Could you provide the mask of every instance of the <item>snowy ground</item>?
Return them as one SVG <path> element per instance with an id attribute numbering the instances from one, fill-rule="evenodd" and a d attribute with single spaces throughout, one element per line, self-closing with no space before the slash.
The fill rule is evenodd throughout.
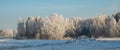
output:
<path id="1" fill-rule="evenodd" d="M 95 40 L 107 41 L 120 41 L 120 38 L 98 38 Z"/>
<path id="2" fill-rule="evenodd" d="M 119 40 L 115 41 L 117 40 L 111 41 L 104 41 L 106 40 L 103 41 L 91 39 L 86 39 L 72 40 L 12 40 L 14 39 L 10 40 L 6 39 L 7 40 L 1 40 L 0 43 L 0 50 L 120 50 L 120 41 Z"/>

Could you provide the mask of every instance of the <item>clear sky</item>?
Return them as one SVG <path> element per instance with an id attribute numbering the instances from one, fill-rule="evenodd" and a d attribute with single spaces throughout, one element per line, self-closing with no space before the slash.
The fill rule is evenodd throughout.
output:
<path id="1" fill-rule="evenodd" d="M 94 17 L 101 14 L 111 15 L 116 13 L 119 12 L 120 12 L 120 0 L 0 0 L 0 29 L 10 28 L 15 29 L 17 28 L 17 21 L 19 16 L 23 18 L 24 19 L 26 19 L 27 16 L 41 16 L 43 17 L 51 15 L 53 13 L 64 14 L 62 15 L 66 17 L 79 16 L 84 18 L 89 17 Z"/>

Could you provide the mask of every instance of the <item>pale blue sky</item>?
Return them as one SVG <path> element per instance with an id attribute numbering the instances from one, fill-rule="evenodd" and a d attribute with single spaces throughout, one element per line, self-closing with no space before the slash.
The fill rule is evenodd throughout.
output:
<path id="1" fill-rule="evenodd" d="M 111 15 L 116 13 L 119 12 L 120 12 L 120 0 L 0 0 L 0 29 L 10 28 L 15 29 L 17 28 L 17 20 L 20 15 L 23 19 L 26 19 L 27 16 L 41 16 L 43 17 L 51 15 L 53 13 L 64 14 L 62 15 L 66 17 L 79 16 L 84 18 L 89 17 L 94 17 L 101 14 Z"/>

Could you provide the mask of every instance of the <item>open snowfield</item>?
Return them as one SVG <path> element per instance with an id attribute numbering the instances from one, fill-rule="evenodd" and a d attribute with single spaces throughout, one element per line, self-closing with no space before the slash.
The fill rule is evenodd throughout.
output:
<path id="1" fill-rule="evenodd" d="M 0 40 L 0 50 L 120 50 L 120 40 L 110 40 L 112 41 L 106 40 L 102 41 L 102 40 L 86 39 L 82 39 L 74 40 L 11 40 L 5 39 L 7 40 Z"/>

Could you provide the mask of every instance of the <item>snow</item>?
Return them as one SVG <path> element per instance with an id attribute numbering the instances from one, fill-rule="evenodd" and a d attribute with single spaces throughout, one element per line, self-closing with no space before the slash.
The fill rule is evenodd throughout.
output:
<path id="1" fill-rule="evenodd" d="M 104 41 L 102 40 L 107 41 L 105 40 L 110 41 L 120 41 L 120 38 L 96 38 L 96 40 L 99 40 Z"/>
<path id="2" fill-rule="evenodd" d="M 116 40 L 118 41 L 113 40 L 115 41 L 101 41 L 93 39 L 86 39 L 88 38 L 84 39 L 72 40 L 38 40 L 36 39 L 32 40 L 34 39 L 28 40 L 12 40 L 4 41 L 0 41 L 0 50 L 119 50 L 120 48 L 120 41 Z"/>

